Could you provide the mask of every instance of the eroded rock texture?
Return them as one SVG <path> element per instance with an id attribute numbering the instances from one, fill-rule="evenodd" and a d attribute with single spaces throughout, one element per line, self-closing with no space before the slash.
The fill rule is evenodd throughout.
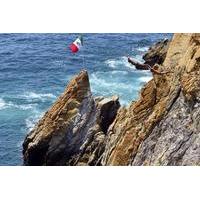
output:
<path id="1" fill-rule="evenodd" d="M 71 81 L 62 95 L 57 100 L 54 104 L 45 114 L 32 131 L 27 136 L 23 144 L 24 164 L 27 165 L 99 165 L 99 158 L 104 150 L 105 143 L 104 142 L 108 127 L 113 121 L 120 105 L 119 104 L 118 97 L 106 98 L 98 98 L 94 99 L 91 93 L 87 71 L 83 71 Z"/>
<path id="2" fill-rule="evenodd" d="M 111 126 L 109 130 L 107 142 L 102 160 L 102 165 L 200 165 L 200 89 L 200 34 L 175 34 L 171 42 L 164 62 L 160 67 L 161 70 L 169 70 L 170 73 L 163 75 L 154 75 L 153 79 L 142 89 L 140 97 L 138 101 L 133 103 L 127 108 L 120 109 L 114 122 Z"/>

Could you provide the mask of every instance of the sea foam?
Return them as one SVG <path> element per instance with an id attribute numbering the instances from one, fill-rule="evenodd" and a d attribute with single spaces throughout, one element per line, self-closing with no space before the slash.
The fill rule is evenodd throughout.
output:
<path id="1" fill-rule="evenodd" d="M 24 94 L 20 96 L 23 98 L 27 99 L 27 101 L 30 101 L 28 102 L 35 100 L 39 100 L 44 101 L 48 99 L 55 99 L 56 97 L 56 96 L 50 93 L 43 93 L 45 94 L 32 92 L 26 92 L 28 93 L 24 93 Z"/>
<path id="2" fill-rule="evenodd" d="M 149 48 L 150 47 L 138 47 L 137 50 L 141 52 L 147 52 Z"/>
<path id="3" fill-rule="evenodd" d="M 15 104 L 12 102 L 11 101 L 7 102 L 4 100 L 0 98 L 0 110 L 7 109 L 11 109 L 15 108 L 13 109 L 28 110 L 32 109 L 37 105 L 33 104 L 20 104 L 22 105 Z"/>
<path id="4" fill-rule="evenodd" d="M 130 64 L 128 63 L 127 58 L 126 56 L 121 56 L 123 57 L 120 57 L 116 59 L 110 59 L 105 61 L 105 63 L 109 68 L 116 69 L 123 69 L 125 67 L 130 67 Z M 134 68 L 132 65 L 131 67 Z"/>
<path id="5" fill-rule="evenodd" d="M 145 83 L 151 80 L 152 78 L 152 76 L 143 76 L 137 79 L 141 82 L 143 82 Z"/>
<path id="6" fill-rule="evenodd" d="M 43 112 L 39 112 L 38 110 L 34 110 L 33 113 L 33 115 L 32 115 L 26 119 L 25 118 L 26 128 L 28 131 L 31 131 L 39 120 L 43 115 Z"/>
<path id="7" fill-rule="evenodd" d="M 0 99 L 0 110 L 4 109 L 6 107 L 6 103 L 1 97 Z"/>

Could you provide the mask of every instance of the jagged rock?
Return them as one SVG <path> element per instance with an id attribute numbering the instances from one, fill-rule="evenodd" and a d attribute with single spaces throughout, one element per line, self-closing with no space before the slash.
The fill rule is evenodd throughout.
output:
<path id="1" fill-rule="evenodd" d="M 127 108 L 121 108 L 118 113 L 113 123 L 109 129 L 105 150 L 102 156 L 102 165 L 200 165 L 200 89 L 200 34 L 175 34 L 169 46 L 166 57 L 160 68 L 166 70 L 170 70 L 170 73 L 163 75 L 154 75 L 153 80 L 146 84 L 142 90 L 139 100 L 133 103 Z"/>
<path id="2" fill-rule="evenodd" d="M 23 144 L 24 164 L 27 165 L 97 165 L 101 163 L 98 160 L 104 150 L 105 143 L 104 142 L 108 127 L 113 121 L 120 105 L 117 97 L 115 96 L 111 98 L 97 98 L 95 101 L 90 90 L 88 75 L 86 71 L 83 71 L 71 81 L 63 93 L 49 110 L 45 114 L 32 131 L 27 136 Z"/>
<path id="3" fill-rule="evenodd" d="M 162 75 L 154 74 L 153 79 L 146 84 L 142 89 L 138 100 L 133 102 L 127 107 L 120 107 L 118 97 L 107 98 L 101 97 L 93 97 L 90 90 L 89 82 L 87 73 L 84 71 L 72 80 L 64 92 L 50 109 L 38 123 L 26 138 L 23 145 L 24 161 L 25 165 L 200 165 L 200 34 L 174 34 L 173 38 L 169 45 L 163 44 L 158 47 L 152 48 L 152 57 L 149 56 L 148 64 L 154 65 L 155 63 L 160 64 L 159 70 L 170 72 Z"/>
<path id="4" fill-rule="evenodd" d="M 161 41 L 156 43 L 156 44 L 149 48 L 149 49 L 145 55 L 143 57 L 144 61 L 145 59 L 145 64 L 148 64 L 152 66 L 155 64 L 162 64 L 164 61 L 166 57 L 167 51 L 168 50 L 170 41 L 167 39 L 165 39 Z"/>

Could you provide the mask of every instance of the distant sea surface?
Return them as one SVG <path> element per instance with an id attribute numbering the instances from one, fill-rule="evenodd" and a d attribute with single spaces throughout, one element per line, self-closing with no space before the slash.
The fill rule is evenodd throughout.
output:
<path id="1" fill-rule="evenodd" d="M 38 120 L 64 90 L 70 79 L 82 69 L 87 69 L 89 73 L 91 88 L 94 95 L 99 96 L 110 96 L 116 94 L 120 96 L 120 101 L 122 105 L 127 105 L 138 97 L 138 92 L 145 83 L 152 78 L 151 73 L 147 71 L 138 71 L 128 63 L 126 56 L 129 55 L 142 62 L 142 56 L 153 43 L 165 38 L 171 38 L 173 34 L 83 34 L 84 44 L 83 48 L 76 54 L 72 54 L 69 50 L 69 45 L 79 34 L 0 34 L 0 165 L 23 165 L 22 152 L 22 143 L 26 135 L 34 126 Z"/>

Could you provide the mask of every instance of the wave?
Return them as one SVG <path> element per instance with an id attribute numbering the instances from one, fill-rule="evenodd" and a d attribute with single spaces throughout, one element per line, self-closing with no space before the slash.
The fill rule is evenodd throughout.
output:
<path id="1" fill-rule="evenodd" d="M 110 59 L 105 61 L 105 64 L 110 68 L 115 69 L 119 69 L 126 70 L 126 68 L 128 68 L 132 70 L 136 70 L 135 66 L 134 66 L 129 63 L 128 64 L 127 58 L 128 57 L 124 56 L 116 59 Z M 142 62 L 143 64 L 144 61 L 142 57 L 144 55 L 140 55 L 138 54 L 136 55 L 132 58 L 135 58 L 133 59 L 139 62 Z"/>
<path id="2" fill-rule="evenodd" d="M 110 71 L 111 74 L 118 74 L 127 75 L 129 73 L 126 71 L 114 70 L 116 71 Z"/>
<path id="3" fill-rule="evenodd" d="M 143 77 L 139 77 L 138 80 L 141 82 L 145 82 L 145 83 L 151 80 L 152 78 L 152 76 L 141 76 Z"/>
<path id="4" fill-rule="evenodd" d="M 26 105 L 13 105 L 13 107 L 23 110 L 30 110 L 34 109 L 36 105 L 34 104 L 30 104 Z"/>
<path id="5" fill-rule="evenodd" d="M 113 90 L 117 89 L 116 90 L 120 88 L 121 89 L 125 90 L 129 90 L 131 89 L 129 84 L 128 84 L 121 82 L 117 82 L 112 79 L 111 80 L 108 76 L 108 79 L 102 78 L 98 76 L 98 73 L 96 73 L 91 74 L 91 76 L 90 81 L 92 86 L 96 86 L 100 88 L 105 88 L 109 90 Z"/>
<path id="6" fill-rule="evenodd" d="M 90 80 L 92 93 L 96 96 L 100 95 L 101 96 L 105 96 L 118 95 L 120 98 L 120 103 L 123 105 L 128 105 L 129 102 L 137 98 L 139 90 L 141 89 L 142 85 L 152 79 L 152 75 L 151 72 L 144 70 L 131 70 L 131 71 L 126 69 L 122 70 L 116 69 L 115 70 L 111 70 L 106 72 L 102 71 L 98 71 L 91 74 L 90 76 Z"/>
<path id="7" fill-rule="evenodd" d="M 37 123 L 41 117 L 42 117 L 44 113 L 42 112 L 37 111 L 39 110 L 34 110 L 33 114 L 29 117 L 26 119 L 25 118 L 26 129 L 29 131 L 31 131 Z"/>
<path id="8" fill-rule="evenodd" d="M 1 98 L 0 99 L 0 110 L 11 108 L 14 108 L 22 110 L 33 110 L 31 109 L 35 108 L 36 105 L 34 104 L 25 104 L 19 105 L 15 104 L 12 102 L 11 101 L 7 102 Z"/>
<path id="9" fill-rule="evenodd" d="M 137 81 L 137 77 L 132 76 L 131 81 L 128 81 L 127 75 L 119 74 L 115 75 L 117 76 L 112 76 L 112 73 L 108 72 L 98 72 L 91 74 L 90 78 L 91 88 L 91 89 L 94 96 L 105 96 L 103 97 L 109 96 L 118 95 L 120 100 L 121 105 L 128 105 L 128 103 L 137 97 L 139 89 L 141 88 L 141 82 Z"/>
<path id="10" fill-rule="evenodd" d="M 11 107 L 15 107 L 17 105 L 15 105 L 11 102 L 6 102 L 4 99 L 0 98 L 0 110 L 6 109 Z"/>
<path id="11" fill-rule="evenodd" d="M 150 47 L 145 46 L 147 47 L 138 47 L 137 50 L 141 52 L 147 52 L 149 48 Z"/>
<path id="12" fill-rule="evenodd" d="M 0 99 L 0 110 L 4 109 L 6 107 L 6 103 L 1 97 Z"/>
<path id="13" fill-rule="evenodd" d="M 139 62 L 144 62 L 143 57 L 142 59 L 143 55 L 137 55 L 133 57 L 135 58 L 134 59 Z"/>
<path id="14" fill-rule="evenodd" d="M 46 94 L 31 92 L 28 92 L 20 96 L 23 98 L 27 99 L 28 101 L 39 100 L 44 101 L 48 99 L 55 99 L 56 97 L 56 96 L 50 93 L 46 93 Z"/>
<path id="15" fill-rule="evenodd" d="M 110 68 L 116 69 L 117 68 L 123 69 L 123 67 L 129 67 L 129 63 L 127 61 L 127 57 L 124 56 L 116 59 L 110 59 L 105 61 L 105 64 Z"/>

